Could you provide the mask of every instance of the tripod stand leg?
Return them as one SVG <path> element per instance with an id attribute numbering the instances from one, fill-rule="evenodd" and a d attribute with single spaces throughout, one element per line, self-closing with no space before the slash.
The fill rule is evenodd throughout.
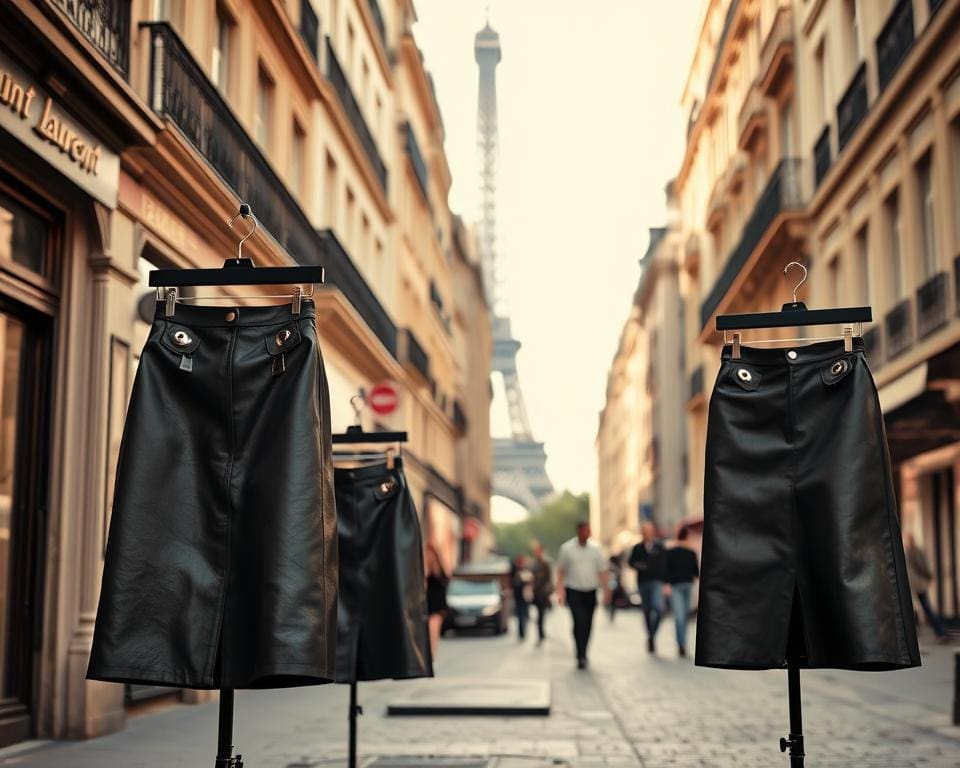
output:
<path id="1" fill-rule="evenodd" d="M 221 689 L 219 703 L 218 748 L 215 768 L 242 768 L 242 759 L 240 755 L 233 756 L 234 689 Z"/>
<path id="2" fill-rule="evenodd" d="M 804 743 L 803 738 L 801 693 L 799 665 L 794 661 L 788 661 L 788 688 L 790 727 L 790 732 L 787 738 L 781 738 L 780 743 L 781 753 L 789 750 L 790 762 L 790 768 L 804 768 Z"/>

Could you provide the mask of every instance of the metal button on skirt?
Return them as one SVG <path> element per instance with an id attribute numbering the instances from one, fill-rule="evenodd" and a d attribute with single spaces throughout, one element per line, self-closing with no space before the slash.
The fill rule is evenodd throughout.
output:
<path id="1" fill-rule="evenodd" d="M 697 665 L 732 668 L 775 668 L 785 666 L 789 654 L 800 666 L 876 670 L 918 666 L 920 660 L 883 422 L 874 383 L 859 340 L 852 352 L 844 352 L 842 342 L 823 342 L 792 350 L 741 348 L 741 359 L 732 359 L 730 347 L 724 349 L 721 367 L 710 402 L 704 489 L 704 532 L 696 655 Z"/>
<path id="2" fill-rule="evenodd" d="M 337 576 L 337 543 L 327 384 L 317 340 L 313 303 L 306 300 L 295 317 L 288 306 L 231 308 L 178 306 L 169 319 L 159 307 L 140 359 L 122 439 L 100 600 L 88 673 L 90 679 L 202 688 L 280 687 L 328 682 L 334 678 Z"/>
<path id="3" fill-rule="evenodd" d="M 432 677 L 427 617 L 422 542 L 418 518 L 399 459 L 395 459 L 393 470 L 382 464 L 354 469 L 336 467 L 335 474 L 340 560 L 336 682 Z"/>

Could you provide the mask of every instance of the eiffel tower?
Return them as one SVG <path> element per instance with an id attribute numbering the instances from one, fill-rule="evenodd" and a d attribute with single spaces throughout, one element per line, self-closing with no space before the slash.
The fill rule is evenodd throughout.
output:
<path id="1" fill-rule="evenodd" d="M 481 169 L 481 216 L 479 238 L 485 288 L 492 307 L 491 315 L 493 344 L 492 370 L 502 375 L 509 414 L 511 437 L 493 439 L 493 494 L 508 498 L 518 503 L 529 512 L 537 510 L 555 490 L 545 470 L 546 455 L 542 443 L 534 441 L 517 372 L 516 355 L 522 344 L 513 337 L 509 316 L 497 300 L 496 197 L 496 178 L 498 146 L 497 104 L 495 70 L 501 59 L 500 37 L 487 23 L 475 36 L 475 57 L 479 67 L 478 144 Z"/>

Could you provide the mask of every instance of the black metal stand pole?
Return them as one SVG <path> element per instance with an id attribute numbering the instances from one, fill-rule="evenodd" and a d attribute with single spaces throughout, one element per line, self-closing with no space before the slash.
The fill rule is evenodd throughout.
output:
<path id="1" fill-rule="evenodd" d="M 357 737 L 358 717 L 362 712 L 362 708 L 358 705 L 357 686 L 357 681 L 350 683 L 349 727 L 348 760 L 348 768 L 357 768 Z"/>
<path id="2" fill-rule="evenodd" d="M 804 768 L 804 747 L 802 721 L 802 710 L 800 676 L 800 670 L 798 664 L 791 659 L 788 663 L 788 685 L 790 732 L 788 737 L 780 739 L 780 749 L 782 753 L 789 750 L 790 762 L 790 768 Z"/>
<path id="3" fill-rule="evenodd" d="M 954 692 L 953 723 L 955 725 L 960 726 L 960 651 L 955 654 Z"/>
<path id="4" fill-rule="evenodd" d="M 242 755 L 233 756 L 233 745 L 234 689 L 221 689 L 219 703 L 218 748 L 215 768 L 243 768 Z"/>

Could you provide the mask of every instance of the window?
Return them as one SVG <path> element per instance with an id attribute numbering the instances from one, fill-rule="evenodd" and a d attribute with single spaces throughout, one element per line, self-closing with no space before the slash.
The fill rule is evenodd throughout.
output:
<path id="1" fill-rule="evenodd" d="M 306 165 L 306 136 L 305 131 L 296 118 L 293 122 L 292 141 L 290 159 L 290 184 L 293 191 L 299 196 L 304 197 L 305 193 L 303 186 L 304 172 Z"/>
<path id="2" fill-rule="evenodd" d="M 365 260 L 369 258 L 370 246 L 370 221 L 365 212 L 361 216 L 361 238 L 359 250 L 360 252 L 360 257 Z"/>
<path id="3" fill-rule="evenodd" d="M 365 110 L 369 110 L 369 93 L 368 93 L 370 85 L 370 68 L 365 58 L 361 56 L 361 73 L 360 96 L 360 100 Z"/>
<path id="4" fill-rule="evenodd" d="M 0 261 L 12 262 L 42 275 L 47 271 L 48 239 L 48 223 L 25 205 L 12 197 L 0 192 Z"/>
<path id="5" fill-rule="evenodd" d="M 934 211 L 935 201 L 931 166 L 932 162 L 932 155 L 928 152 L 916 166 L 916 173 L 921 242 L 920 252 L 922 261 L 922 273 L 925 280 L 934 276 L 938 271 L 937 244 L 936 237 Z"/>
<path id="6" fill-rule="evenodd" d="M 855 279 L 857 287 L 856 301 L 861 305 L 865 306 L 871 304 L 870 287 L 869 242 L 868 238 L 869 234 L 868 226 L 864 225 L 857 233 L 855 237 Z"/>
<path id="7" fill-rule="evenodd" d="M 231 38 L 234 24 L 233 19 L 228 15 L 221 5 L 217 4 L 215 12 L 215 37 L 212 54 L 211 73 L 213 83 L 224 95 L 228 94 L 230 67 Z"/>
<path id="8" fill-rule="evenodd" d="M 345 240 L 351 248 L 355 247 L 354 236 L 356 201 L 355 196 L 351 188 L 347 185 L 346 192 L 346 205 L 344 229 Z"/>
<path id="9" fill-rule="evenodd" d="M 269 148 L 270 138 L 270 125 L 273 109 L 274 83 L 262 65 L 259 67 L 254 122 L 254 135 L 259 144 L 265 148 Z"/>
<path id="10" fill-rule="evenodd" d="M 350 75 L 354 74 L 354 60 L 356 35 L 352 25 L 348 20 L 347 25 L 347 40 L 346 55 L 344 65 L 346 70 Z"/>
<path id="11" fill-rule="evenodd" d="M 887 199 L 884 205 L 887 227 L 887 241 L 886 254 L 888 265 L 888 285 L 887 296 L 889 305 L 893 306 L 904 296 L 905 290 L 902 263 L 902 237 L 901 218 L 898 191 L 894 191 Z"/>
<path id="12" fill-rule="evenodd" d="M 326 157 L 326 172 L 325 177 L 324 200 L 326 223 L 327 227 L 333 227 L 337 219 L 337 201 L 336 197 L 337 183 L 337 166 L 335 161 L 329 153 Z"/>

